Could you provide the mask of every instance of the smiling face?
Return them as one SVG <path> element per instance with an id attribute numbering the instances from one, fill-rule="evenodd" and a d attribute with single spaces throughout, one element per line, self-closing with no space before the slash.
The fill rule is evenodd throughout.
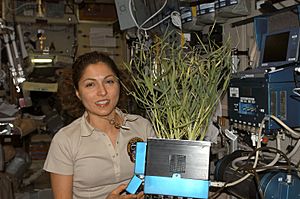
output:
<path id="1" fill-rule="evenodd" d="M 114 111 L 119 99 L 120 89 L 120 85 L 115 73 L 113 71 L 108 65 L 102 62 L 97 63 L 88 65 L 83 72 L 81 77 L 78 83 L 78 89 L 76 90 L 76 94 L 83 104 L 91 120 L 94 117 L 113 117 Z"/>

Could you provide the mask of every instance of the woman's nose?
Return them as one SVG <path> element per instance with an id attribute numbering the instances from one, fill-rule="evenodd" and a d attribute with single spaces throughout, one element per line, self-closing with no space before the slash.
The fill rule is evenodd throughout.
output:
<path id="1" fill-rule="evenodd" d="M 97 90 L 97 94 L 102 96 L 107 94 L 107 91 L 105 87 L 102 83 L 99 83 Z"/>

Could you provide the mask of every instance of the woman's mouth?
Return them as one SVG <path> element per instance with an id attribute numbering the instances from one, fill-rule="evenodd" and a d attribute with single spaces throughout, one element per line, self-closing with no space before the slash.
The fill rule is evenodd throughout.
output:
<path id="1" fill-rule="evenodd" d="M 109 101 L 110 100 L 99 100 L 101 101 L 97 101 L 95 104 L 98 106 L 102 106 L 101 107 L 108 105 Z"/>

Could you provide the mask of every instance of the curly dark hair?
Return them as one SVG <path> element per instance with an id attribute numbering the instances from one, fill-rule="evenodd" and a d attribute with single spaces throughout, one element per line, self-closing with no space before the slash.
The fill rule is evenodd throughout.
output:
<path id="1" fill-rule="evenodd" d="M 84 71 L 88 65 L 93 64 L 100 62 L 107 64 L 112 70 L 118 79 L 119 79 L 120 75 L 120 72 L 117 66 L 113 60 L 110 57 L 103 53 L 95 51 L 87 53 L 86 53 L 78 57 L 75 61 L 72 66 L 72 76 L 73 84 L 76 90 L 78 90 L 78 85 L 79 81 L 82 76 Z"/>

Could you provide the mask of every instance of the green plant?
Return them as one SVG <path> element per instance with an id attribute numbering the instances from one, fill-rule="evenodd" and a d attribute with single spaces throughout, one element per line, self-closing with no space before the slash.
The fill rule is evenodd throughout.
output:
<path id="1" fill-rule="evenodd" d="M 130 76 L 133 89 L 129 92 L 137 101 L 141 105 L 145 108 L 147 114 L 153 125 L 158 137 L 163 138 L 174 139 L 203 140 L 216 105 L 222 95 L 227 88 L 231 72 L 231 51 L 228 39 L 222 46 L 217 46 L 210 39 L 206 45 L 199 39 L 198 45 L 193 47 L 186 45 L 183 47 L 173 42 L 168 42 L 170 33 L 161 38 L 156 38 L 155 42 L 151 45 L 142 42 L 138 44 L 138 48 L 135 55 L 126 66 Z"/>

